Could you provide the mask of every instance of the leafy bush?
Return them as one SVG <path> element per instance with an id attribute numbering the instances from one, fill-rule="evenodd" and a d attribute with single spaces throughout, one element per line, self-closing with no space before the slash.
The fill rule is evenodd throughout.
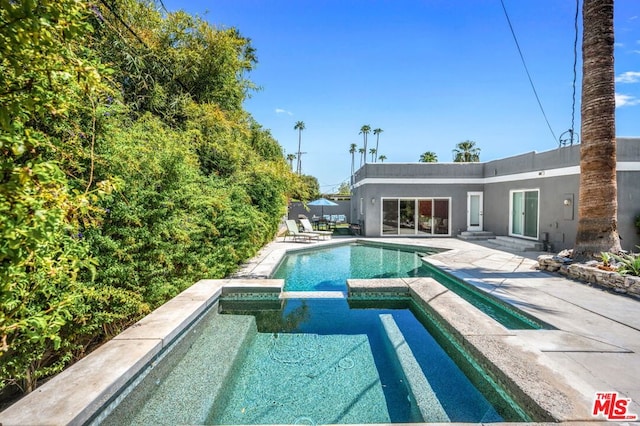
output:
<path id="1" fill-rule="evenodd" d="M 84 113 L 86 98 L 97 97 L 106 89 L 99 77 L 102 68 L 81 45 L 90 29 L 86 22 L 86 3 L 74 0 L 41 0 L 35 5 L 18 2 L 4 2 L 0 10 L 0 106 L 0 226 L 0 389 L 12 384 L 26 392 L 34 389 L 38 379 L 59 371 L 71 358 L 67 349 L 75 346 L 64 333 L 82 299 L 82 284 L 76 279 L 81 272 L 95 269 L 95 261 L 89 256 L 89 245 L 79 237 L 80 221 L 90 209 L 86 201 L 102 192 L 76 191 L 70 177 L 63 166 L 65 158 L 75 165 L 76 161 L 68 152 L 70 135 L 60 130 L 63 124 Z"/>
<path id="2" fill-rule="evenodd" d="M 601 252 L 600 255 L 601 260 L 604 266 L 607 267 L 611 266 L 612 254 L 608 252 Z"/>
<path id="3" fill-rule="evenodd" d="M 612 257 L 615 258 L 618 263 L 617 271 L 621 274 L 626 275 L 640 276 L 640 254 L 628 254 L 613 255 L 612 253 Z M 640 246 L 636 247 L 640 248 Z"/>
<path id="4" fill-rule="evenodd" d="M 55 373 L 201 278 L 222 278 L 273 238 L 296 177 L 290 173 L 278 143 L 241 108 L 252 83 L 243 77 L 256 61 L 250 42 L 234 30 L 217 30 L 203 21 L 180 12 L 163 16 L 151 1 L 119 0 L 110 3 L 146 41 L 142 45 L 107 8 L 76 0 L 39 0 L 36 7 L 23 7 L 23 2 L 8 2 L 0 10 L 0 151 L 0 355 L 0 391 L 8 386 L 29 393 L 41 379 Z"/>

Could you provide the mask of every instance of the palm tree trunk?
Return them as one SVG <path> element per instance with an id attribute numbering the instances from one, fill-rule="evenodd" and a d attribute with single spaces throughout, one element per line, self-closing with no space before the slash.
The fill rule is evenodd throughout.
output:
<path id="1" fill-rule="evenodd" d="M 364 154 L 364 162 L 366 163 L 367 144 L 367 133 L 364 133 Z"/>
<path id="2" fill-rule="evenodd" d="M 302 129 L 299 129 L 299 139 L 297 157 L 297 166 L 296 170 L 297 174 L 301 174 L 301 157 L 300 153 L 301 147 L 301 133 Z"/>
<path id="3" fill-rule="evenodd" d="M 378 153 L 379 141 L 379 133 L 380 135 L 379 131 L 376 135 L 376 149 L 375 147 L 376 153 Z M 377 161 L 377 157 L 375 161 L 376 163 Z"/>
<path id="4" fill-rule="evenodd" d="M 622 249 L 617 231 L 617 192 L 616 169 L 614 57 L 613 0 L 583 0 L 583 68 L 581 118 L 581 166 L 578 213 L 578 226 L 574 254 L 574 259 L 583 260 L 594 257 L 604 251 L 617 253 Z"/>
<path id="5" fill-rule="evenodd" d="M 355 162 L 355 154 L 353 151 L 351 154 L 351 174 L 353 177 L 355 165 L 354 160 Z"/>

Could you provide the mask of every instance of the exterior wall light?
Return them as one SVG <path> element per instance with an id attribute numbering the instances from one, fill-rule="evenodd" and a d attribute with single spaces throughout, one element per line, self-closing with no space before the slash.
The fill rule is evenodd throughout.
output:
<path id="1" fill-rule="evenodd" d="M 575 194 L 569 193 L 565 193 L 563 197 L 563 216 L 564 220 L 574 220 L 574 206 L 573 208 L 574 198 Z"/>
<path id="2" fill-rule="evenodd" d="M 374 205 L 375 203 L 375 198 L 371 198 L 371 204 Z"/>

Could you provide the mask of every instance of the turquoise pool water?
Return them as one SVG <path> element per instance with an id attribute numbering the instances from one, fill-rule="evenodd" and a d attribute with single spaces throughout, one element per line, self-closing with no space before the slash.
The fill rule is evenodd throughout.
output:
<path id="1" fill-rule="evenodd" d="M 273 278 L 285 279 L 285 291 L 346 291 L 346 278 L 396 278 L 422 276 L 427 276 L 420 257 L 416 254 L 416 250 L 405 247 L 398 247 L 362 244 L 349 244 L 299 252 L 286 255 L 281 263 L 273 274 Z M 423 256 L 427 249 L 421 247 L 420 251 Z"/>
<path id="2" fill-rule="evenodd" d="M 228 305 L 223 298 L 218 309 L 211 310 L 184 332 L 171 350 L 152 363 L 149 373 L 140 382 L 100 424 L 104 425 L 249 424 L 343 424 L 430 422 L 470 422 L 531 421 L 530 416 L 467 355 L 452 346 L 446 333 L 408 301 L 388 301 L 358 308 L 350 307 L 345 299 L 287 299 L 276 309 L 271 301 L 231 301 Z"/>
<path id="3" fill-rule="evenodd" d="M 431 277 L 509 329 L 540 329 L 548 326 L 491 296 L 421 260 L 425 256 L 432 252 L 427 248 L 389 245 L 349 244 L 332 247 L 303 251 L 286 255 L 274 273 L 273 278 L 285 279 L 284 291 L 346 291 L 346 281 L 350 278 L 372 279 L 381 278 Z"/>
<path id="4" fill-rule="evenodd" d="M 104 421 L 104 425 L 241 424 L 302 424 L 450 422 L 517 422 L 533 420 L 499 380 L 494 379 L 440 320 L 408 298 L 402 299 L 349 302 L 345 297 L 322 299 L 305 298 L 283 299 L 236 294 L 221 299 L 218 306 L 205 314 L 187 330 L 152 364 L 148 374 Z M 413 250 L 403 247 L 389 250 L 385 247 L 355 245 L 298 253 L 295 260 L 285 259 L 282 264 L 291 266 L 290 274 L 303 276 L 295 278 L 312 289 L 345 291 L 345 280 L 350 277 L 436 276 L 445 281 L 451 277 L 424 264 Z M 323 265 L 313 270 L 315 280 L 303 277 L 309 266 Z M 279 275 L 289 282 L 291 275 Z M 493 306 L 482 297 L 474 298 Z"/>
<path id="5" fill-rule="evenodd" d="M 234 375 L 233 381 L 212 411 L 208 424 L 305 424 L 445 422 L 481 422 L 522 421 L 528 418 L 512 402 L 502 399 L 499 392 L 491 391 L 486 396 L 476 387 L 415 316 L 407 303 L 394 309 L 351 309 L 345 299 L 288 299 L 281 311 L 225 309 L 223 302 L 222 312 L 255 316 L 259 333 L 247 351 L 246 360 Z M 417 362 L 415 370 L 405 358 L 413 358 Z M 403 351 L 397 348 L 398 334 L 402 342 Z"/>

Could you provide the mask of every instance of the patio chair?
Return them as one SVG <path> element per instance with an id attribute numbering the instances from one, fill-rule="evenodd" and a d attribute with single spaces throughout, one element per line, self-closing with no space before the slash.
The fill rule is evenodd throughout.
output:
<path id="1" fill-rule="evenodd" d="M 292 236 L 294 241 L 302 239 L 303 240 L 310 241 L 314 239 L 319 240 L 319 234 L 313 234 L 299 231 L 297 223 L 293 220 L 287 220 L 285 221 L 287 229 L 287 232 L 284 237 L 284 241 L 286 241 L 286 236 Z"/>
<path id="2" fill-rule="evenodd" d="M 309 233 L 316 234 L 323 237 L 324 240 L 327 237 L 331 238 L 332 234 L 333 236 L 333 231 L 327 231 L 313 230 L 313 228 L 309 220 L 307 219 L 301 219 L 299 220 L 302 226 L 305 233 Z"/>

